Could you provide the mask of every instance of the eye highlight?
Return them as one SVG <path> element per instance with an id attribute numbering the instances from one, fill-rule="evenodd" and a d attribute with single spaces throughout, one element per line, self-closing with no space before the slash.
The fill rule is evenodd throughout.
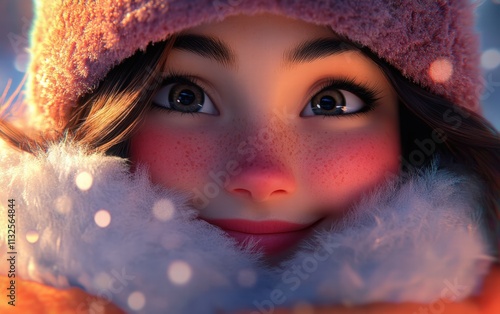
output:
<path id="1" fill-rule="evenodd" d="M 218 112 L 212 102 L 203 89 L 196 83 L 194 79 L 184 76 L 173 75 L 168 77 L 164 80 L 163 86 L 158 90 L 152 100 L 153 105 L 162 109 L 184 113 L 203 113 L 217 115 Z"/>
<path id="2" fill-rule="evenodd" d="M 372 110 L 377 100 L 377 92 L 366 87 L 358 84 L 351 80 L 343 79 L 339 80 L 335 79 L 329 79 L 323 86 L 311 99 L 300 115 L 305 117 L 314 116 L 333 116 L 337 117 L 344 116 L 355 115 Z"/>

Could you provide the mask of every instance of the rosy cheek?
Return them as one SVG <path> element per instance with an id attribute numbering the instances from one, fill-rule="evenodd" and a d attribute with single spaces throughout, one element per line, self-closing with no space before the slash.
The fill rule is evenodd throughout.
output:
<path id="1" fill-rule="evenodd" d="M 363 195 L 381 184 L 386 179 L 398 172 L 400 151 L 399 140 L 396 136 L 391 138 L 380 135 L 367 135 L 350 138 L 346 137 L 335 140 L 330 139 L 330 145 L 324 146 L 314 154 L 309 161 L 311 165 L 309 174 L 306 179 L 309 183 L 310 192 L 317 196 L 317 206 L 326 207 L 333 211 L 343 211 L 347 209 Z"/>
<path id="2" fill-rule="evenodd" d="M 164 128 L 144 126 L 132 139 L 131 144 L 131 159 L 134 164 L 143 164 L 147 165 L 153 182 L 168 187 L 173 187 L 183 189 L 191 189 L 198 184 L 202 184 L 203 180 L 209 172 L 213 165 L 214 156 L 215 152 L 210 150 L 213 145 L 208 137 L 200 137 L 200 133 L 182 134 L 167 131 Z"/>

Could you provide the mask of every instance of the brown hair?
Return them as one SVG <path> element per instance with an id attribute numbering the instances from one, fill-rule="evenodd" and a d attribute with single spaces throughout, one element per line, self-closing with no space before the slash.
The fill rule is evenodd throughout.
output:
<path id="1" fill-rule="evenodd" d="M 54 139 L 44 138 L 44 134 L 28 135 L 14 127 L 4 119 L 0 119 L 0 137 L 12 146 L 21 150 L 34 153 L 40 150 L 46 150 L 50 143 L 58 140 L 75 141 L 93 151 L 127 157 L 127 140 L 143 119 L 144 114 L 148 111 L 150 103 L 155 91 L 162 82 L 162 68 L 173 45 L 175 35 L 168 40 L 151 45 L 144 51 L 139 51 L 131 57 L 126 59 L 117 66 L 112 69 L 93 92 L 80 97 L 70 113 L 69 118 L 64 127 L 62 133 Z"/>
<path id="2" fill-rule="evenodd" d="M 406 164 L 407 171 L 411 172 L 428 163 L 436 156 L 444 160 L 445 164 L 458 164 L 467 170 L 476 174 L 485 184 L 484 200 L 484 204 L 478 204 L 478 206 L 484 205 L 487 209 L 485 217 L 491 231 L 496 238 L 498 246 L 496 254 L 500 253 L 500 139 L 498 131 L 484 118 L 476 113 L 464 109 L 443 98 L 436 95 L 412 83 L 389 65 L 379 60 L 379 65 L 384 71 L 400 98 L 400 127 L 402 139 L 402 157 L 411 162 Z M 425 162 L 412 169 L 412 154 L 423 150 L 422 143 L 435 138 L 435 133 L 442 136 L 438 142 L 432 142 L 436 150 L 427 156 Z"/>
<path id="3" fill-rule="evenodd" d="M 409 81 L 400 72 L 366 48 L 357 47 L 378 64 L 392 84 L 399 96 L 402 155 L 402 160 L 411 160 L 412 154 L 422 148 L 417 145 L 417 140 L 431 139 L 433 131 L 438 130 L 446 137 L 444 143 L 436 146 L 436 150 L 413 168 L 405 171 L 412 171 L 423 167 L 437 154 L 450 157 L 456 162 L 471 168 L 485 183 L 487 188 L 485 192 L 489 223 L 498 240 L 500 240 L 500 207 L 498 198 L 500 194 L 500 141 L 498 133 L 488 121 L 473 112 L 469 112 Z M 142 121 L 154 94 L 161 82 L 161 69 L 175 41 L 174 36 L 169 40 L 152 45 L 144 52 L 138 52 L 111 70 L 95 91 L 79 99 L 59 139 L 79 142 L 92 150 L 128 158 L 129 137 Z M 39 148 L 46 149 L 51 141 L 40 137 L 33 139 L 12 127 L 8 122 L 0 120 L 0 136 L 14 147 L 34 153 Z"/>
<path id="4" fill-rule="evenodd" d="M 402 158 L 407 162 L 401 166 L 409 173 L 416 171 L 429 163 L 437 156 L 443 160 L 445 164 L 460 164 L 467 171 L 474 173 L 483 181 L 485 189 L 483 202 L 477 206 L 486 206 L 486 222 L 497 243 L 497 256 L 500 252 L 500 139 L 499 134 L 495 127 L 483 117 L 476 113 L 458 106 L 418 85 L 411 82 L 390 64 L 379 58 L 367 48 L 358 46 L 361 51 L 372 59 L 383 71 L 397 93 L 400 101 L 400 125 L 402 152 Z M 435 138 L 435 134 L 440 134 L 440 140 L 433 143 L 435 151 L 425 157 L 424 161 L 416 165 L 412 164 L 412 154 L 423 150 L 422 143 Z"/>

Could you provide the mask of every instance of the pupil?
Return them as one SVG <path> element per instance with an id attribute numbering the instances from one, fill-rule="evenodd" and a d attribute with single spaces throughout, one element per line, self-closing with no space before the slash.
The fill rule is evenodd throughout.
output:
<path id="1" fill-rule="evenodd" d="M 330 96 L 325 96 L 320 99 L 319 107 L 320 105 L 321 109 L 327 110 L 331 110 L 335 108 L 336 106 L 336 104 L 334 98 Z"/>
<path id="2" fill-rule="evenodd" d="M 346 101 L 343 95 L 339 90 L 335 89 L 326 89 L 319 93 L 314 96 L 311 101 L 311 105 L 313 113 L 317 115 L 340 115 L 345 113 L 346 105 Z"/>
<path id="3" fill-rule="evenodd" d="M 193 92 L 185 89 L 186 90 L 182 90 L 179 94 L 178 99 L 177 101 L 183 105 L 187 105 L 185 106 L 192 104 L 195 98 L 195 96 Z"/>

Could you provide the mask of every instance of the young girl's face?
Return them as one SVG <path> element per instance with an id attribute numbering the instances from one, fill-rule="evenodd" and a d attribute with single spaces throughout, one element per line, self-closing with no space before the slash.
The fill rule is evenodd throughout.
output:
<path id="1" fill-rule="evenodd" d="M 153 108 L 131 141 L 131 158 L 133 162 L 147 164 L 154 183 L 190 192 L 202 218 L 222 228 L 239 241 L 256 240 L 266 253 L 273 254 L 286 251 L 307 235 L 315 224 L 337 218 L 359 199 L 362 194 L 368 192 L 384 181 L 387 176 L 398 172 L 400 151 L 397 96 L 381 71 L 369 58 L 342 41 L 329 28 L 273 15 L 229 17 L 223 21 L 192 28 L 180 34 L 165 66 L 164 73 L 167 77 L 163 86 L 154 97 Z"/>

